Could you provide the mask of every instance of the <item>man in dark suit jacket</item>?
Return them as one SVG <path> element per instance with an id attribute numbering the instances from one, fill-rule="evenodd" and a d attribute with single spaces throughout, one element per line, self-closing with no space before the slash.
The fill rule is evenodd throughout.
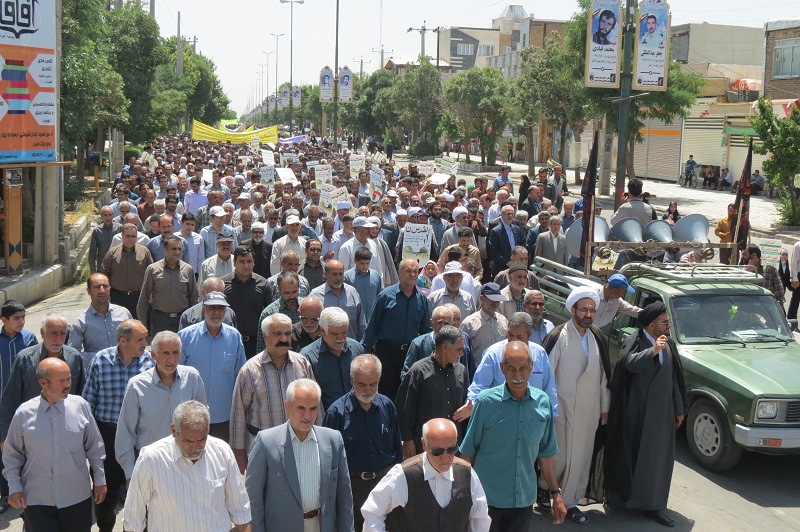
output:
<path id="1" fill-rule="evenodd" d="M 271 277 L 270 266 L 272 250 L 272 243 L 267 241 L 264 237 L 265 235 L 265 228 L 263 223 L 257 222 L 252 224 L 251 231 L 255 236 L 251 239 L 243 240 L 240 244 L 251 248 L 254 253 L 255 266 L 253 272 L 267 278 Z"/>
<path id="2" fill-rule="evenodd" d="M 493 261 L 492 274 L 492 278 L 505 268 L 510 260 L 511 250 L 518 245 L 524 245 L 525 241 L 525 237 L 521 229 L 512 223 L 514 218 L 515 211 L 513 206 L 507 205 L 501 209 L 501 223 L 491 230 L 489 234 L 488 248 L 490 251 L 489 259 Z M 509 232 L 510 232 L 513 239 L 509 239 Z"/>
<path id="3" fill-rule="evenodd" d="M 251 505 L 252 532 L 281 531 L 302 531 L 307 520 L 318 520 L 320 532 L 350 532 L 354 531 L 353 504 L 348 466 L 341 434 L 335 430 L 314 426 L 319 408 L 321 393 L 318 383 L 309 379 L 296 379 L 287 386 L 285 406 L 289 421 L 281 425 L 259 432 L 254 441 L 249 458 L 245 482 Z"/>

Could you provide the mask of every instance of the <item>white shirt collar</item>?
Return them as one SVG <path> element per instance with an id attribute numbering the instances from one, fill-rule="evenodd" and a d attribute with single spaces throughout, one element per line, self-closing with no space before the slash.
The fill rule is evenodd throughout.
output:
<path id="1" fill-rule="evenodd" d="M 423 470 L 424 480 L 427 481 L 438 476 L 445 480 L 449 482 L 453 482 L 454 478 L 452 470 L 452 466 L 444 472 L 438 472 L 430 463 L 428 459 L 427 453 L 425 453 L 422 463 Z"/>

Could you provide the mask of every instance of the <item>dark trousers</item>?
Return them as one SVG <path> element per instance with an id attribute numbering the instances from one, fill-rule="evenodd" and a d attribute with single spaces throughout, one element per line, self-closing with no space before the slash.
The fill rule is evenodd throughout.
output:
<path id="1" fill-rule="evenodd" d="M 798 307 L 800 307 L 800 289 L 795 289 L 792 294 L 787 314 L 787 319 L 797 319 L 798 311 Z"/>
<path id="2" fill-rule="evenodd" d="M 214 423 L 210 424 L 209 431 L 209 435 L 217 438 L 227 442 L 229 441 L 230 437 L 229 421 L 218 423 Z"/>
<path id="3" fill-rule="evenodd" d="M 120 491 L 125 483 L 125 474 L 115 457 L 115 448 L 116 424 L 96 421 L 105 446 L 106 457 L 104 461 L 104 466 L 107 488 L 107 493 L 104 501 L 94 507 L 98 527 L 101 532 L 112 531 L 116 521 L 116 508 L 119 498 Z"/>
<path id="4" fill-rule="evenodd" d="M 527 532 L 533 521 L 533 516 L 532 507 L 516 508 L 497 508 L 489 505 L 488 512 L 491 519 L 490 532 Z"/>
<path id="5" fill-rule="evenodd" d="M 170 314 L 159 311 L 151 308 L 149 315 L 148 336 L 151 340 L 159 332 L 166 331 L 177 332 L 179 328 L 179 324 L 181 312 L 174 313 L 174 317 Z"/>
<path id="6" fill-rule="evenodd" d="M 353 502 L 354 528 L 357 532 L 363 530 L 364 519 L 361 513 L 361 508 L 366 501 L 371 491 L 385 475 L 388 469 L 377 472 L 375 478 L 370 480 L 365 480 L 361 478 L 361 474 L 353 471 L 350 472 L 351 487 Z"/>
<path id="7" fill-rule="evenodd" d="M 390 400 L 394 401 L 400 384 L 400 376 L 407 353 L 408 349 L 408 344 L 401 345 L 380 340 L 375 344 L 374 353 L 382 363 L 382 371 L 379 383 L 379 388 L 382 394 L 386 395 Z"/>
<path id="8" fill-rule="evenodd" d="M 257 354 L 258 354 L 257 349 L 257 336 L 249 336 L 247 341 L 245 341 L 243 336 L 243 343 L 245 355 L 248 360 Z"/>
<path id="9" fill-rule="evenodd" d="M 720 263 L 726 265 L 730 265 L 730 261 L 733 250 L 730 248 L 719 248 L 719 255 Z"/>
<path id="10" fill-rule="evenodd" d="M 0 497 L 7 497 L 9 494 L 9 488 L 8 483 L 4 476 L 0 475 Z M 5 468 L 2 460 L 2 450 L 0 450 L 0 468 Z"/>
<path id="11" fill-rule="evenodd" d="M 130 292 L 123 292 L 112 288 L 110 291 L 110 297 L 111 303 L 122 306 L 128 310 L 136 318 L 137 314 L 136 306 L 137 307 L 140 291 Z"/>
<path id="12" fill-rule="evenodd" d="M 92 524 L 92 498 L 88 497 L 85 501 L 63 508 L 58 508 L 54 506 L 32 505 L 27 506 L 23 513 L 28 532 L 90 532 Z"/>

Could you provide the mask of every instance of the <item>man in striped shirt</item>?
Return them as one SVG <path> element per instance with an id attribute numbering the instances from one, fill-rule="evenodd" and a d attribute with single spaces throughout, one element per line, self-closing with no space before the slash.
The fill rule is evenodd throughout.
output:
<path id="1" fill-rule="evenodd" d="M 267 316 L 260 325 L 266 348 L 244 364 L 238 374 L 234 388 L 230 418 L 230 443 L 242 474 L 247 466 L 248 454 L 254 438 L 259 431 L 280 425 L 288 421 L 284 404 L 286 397 L 286 390 L 290 382 L 300 378 L 314 379 L 311 363 L 304 356 L 290 350 L 291 342 L 292 323 L 289 317 L 280 313 Z M 321 411 L 317 421 L 321 424 Z"/>
<path id="2" fill-rule="evenodd" d="M 209 435 L 210 413 L 207 406 L 191 399 L 178 405 L 172 415 L 171 435 L 143 448 L 136 463 L 125 504 L 123 527 L 126 531 L 142 532 L 146 529 L 154 531 L 201 530 L 208 532 L 229 532 L 232 522 L 238 532 L 249 531 L 251 517 L 248 495 L 231 450 L 225 442 Z"/>

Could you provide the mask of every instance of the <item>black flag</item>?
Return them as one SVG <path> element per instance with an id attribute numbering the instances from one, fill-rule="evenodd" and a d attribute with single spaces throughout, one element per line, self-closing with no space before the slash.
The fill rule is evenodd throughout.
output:
<path id="1" fill-rule="evenodd" d="M 598 145 L 599 131 L 595 131 L 592 148 L 589 159 L 587 169 L 584 175 L 581 193 L 584 200 L 583 216 L 582 221 L 582 233 L 580 251 L 580 258 L 586 260 L 585 254 L 586 250 L 586 243 L 594 241 L 594 224 L 595 194 L 597 178 L 598 154 Z"/>
<path id="2" fill-rule="evenodd" d="M 735 240 L 739 251 L 743 250 L 749 239 L 749 204 L 751 192 L 751 182 L 752 154 L 753 142 L 751 137 L 746 159 L 738 185 L 737 193 L 735 202 L 737 210 L 737 225 L 735 231 Z"/>

